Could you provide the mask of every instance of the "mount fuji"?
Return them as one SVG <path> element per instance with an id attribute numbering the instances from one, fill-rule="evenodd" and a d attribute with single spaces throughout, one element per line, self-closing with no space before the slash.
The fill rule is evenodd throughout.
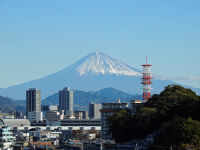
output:
<path id="1" fill-rule="evenodd" d="M 131 94 L 141 94 L 142 92 L 141 77 L 142 75 L 140 70 L 136 69 L 109 56 L 103 53 L 94 52 L 88 55 L 82 58 L 82 59 L 68 67 L 67 67 L 60 71 L 49 75 L 45 77 L 18 85 L 9 87 L 4 89 L 0 88 L 0 95 L 6 96 L 10 97 L 14 99 L 25 99 L 25 91 L 30 88 L 39 88 L 42 92 L 42 98 L 44 98 L 58 92 L 58 91 L 64 87 L 69 86 L 73 89 L 88 91 L 95 91 L 104 88 L 111 87 L 127 92 Z M 153 82 L 153 93 L 157 93 L 163 90 L 164 87 L 169 84 L 174 84 L 174 82 L 167 80 L 161 80 L 154 77 Z"/>

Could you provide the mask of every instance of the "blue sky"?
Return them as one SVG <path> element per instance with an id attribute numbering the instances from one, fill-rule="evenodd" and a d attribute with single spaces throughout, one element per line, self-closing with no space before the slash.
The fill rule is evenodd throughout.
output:
<path id="1" fill-rule="evenodd" d="M 141 69 L 140 65 L 145 62 L 145 57 L 148 56 L 151 64 L 153 63 L 152 72 L 163 77 L 163 78 L 194 86 L 200 88 L 200 71 L 199 67 L 200 45 L 200 0 L 194 0 L 192 1 L 186 0 L 120 0 L 61 0 L 57 1 L 53 0 L 0 0 L 0 87 L 7 87 L 42 77 L 60 70 L 70 65 L 84 56 L 95 51 L 104 52 L 111 56 L 136 68 Z"/>

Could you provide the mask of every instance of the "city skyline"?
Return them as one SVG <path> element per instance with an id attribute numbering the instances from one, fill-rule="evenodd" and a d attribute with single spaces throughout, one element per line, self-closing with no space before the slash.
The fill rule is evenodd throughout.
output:
<path id="1" fill-rule="evenodd" d="M 198 83 L 200 80 L 200 72 L 198 69 L 199 44 L 200 32 L 200 22 L 199 18 L 200 12 L 199 8 L 200 2 L 196 1 L 191 2 L 187 1 L 145 1 L 141 2 L 135 1 L 104 1 L 98 2 L 86 1 L 77 3 L 73 2 L 60 1 L 55 3 L 54 1 L 4 1 L 0 1 L 0 15 L 1 19 L 0 30 L 0 48 L 1 52 L 0 59 L 1 76 L 0 80 L 2 88 L 23 83 L 32 80 L 40 78 L 69 66 L 87 54 L 96 51 L 103 52 L 142 71 L 141 65 L 145 62 L 145 57 L 148 56 L 149 62 L 153 65 L 152 70 L 153 73 L 167 79 L 200 88 Z"/>

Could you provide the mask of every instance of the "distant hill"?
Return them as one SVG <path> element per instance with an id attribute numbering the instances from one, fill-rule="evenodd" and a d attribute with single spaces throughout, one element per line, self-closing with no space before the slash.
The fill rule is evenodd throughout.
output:
<path id="1" fill-rule="evenodd" d="M 112 100 L 117 100 L 119 97 L 121 100 L 125 100 L 133 98 L 133 95 L 131 95 L 125 92 L 118 90 L 114 88 L 105 88 L 103 89 L 102 89 L 94 93 L 95 95 L 102 96 L 102 95 L 106 97 L 107 99 Z"/>
<path id="2" fill-rule="evenodd" d="M 132 95 L 122 91 L 118 90 L 114 88 L 106 88 L 95 92 L 89 91 L 91 92 L 87 92 L 78 90 L 74 90 L 74 109 L 77 110 L 87 110 L 90 102 L 99 103 L 117 102 L 118 101 L 116 100 L 120 98 L 122 102 L 130 102 L 131 99 L 141 99 L 142 97 L 142 95 Z M 16 111 L 23 112 L 25 112 L 25 100 L 14 100 L 10 98 L 6 97 L 0 96 L 0 111 L 3 112 L 8 113 L 12 113 Z M 56 93 L 42 100 L 42 105 L 58 105 L 58 93 Z"/>
<path id="3" fill-rule="evenodd" d="M 16 111 L 25 112 L 25 101 L 23 100 L 14 100 L 10 98 L 6 97 L 0 96 L 0 111 L 3 112 L 7 113 L 11 113 Z"/>
<path id="4" fill-rule="evenodd" d="M 87 92 L 76 90 L 74 90 L 74 109 L 80 109 L 84 110 L 88 108 L 88 105 L 90 102 L 101 103 L 117 102 L 118 101 L 116 100 L 120 98 L 122 102 L 130 102 L 131 99 L 142 99 L 142 95 L 131 95 L 125 92 L 112 88 L 106 88 L 95 92 Z M 48 97 L 42 101 L 42 104 L 45 105 L 58 105 L 59 98 L 58 93 L 56 93 L 51 96 Z"/>

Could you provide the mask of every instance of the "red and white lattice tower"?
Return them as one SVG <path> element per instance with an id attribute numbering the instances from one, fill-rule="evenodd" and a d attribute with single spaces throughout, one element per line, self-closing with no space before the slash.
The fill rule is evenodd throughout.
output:
<path id="1" fill-rule="evenodd" d="M 152 78 L 151 71 L 151 66 L 153 65 L 147 64 L 147 56 L 146 58 L 146 64 L 142 65 L 143 67 L 143 77 L 141 78 L 142 80 L 141 84 L 143 84 L 143 100 L 148 100 L 151 96 L 151 90 L 152 88 L 151 89 L 152 80 L 151 82 Z"/>

